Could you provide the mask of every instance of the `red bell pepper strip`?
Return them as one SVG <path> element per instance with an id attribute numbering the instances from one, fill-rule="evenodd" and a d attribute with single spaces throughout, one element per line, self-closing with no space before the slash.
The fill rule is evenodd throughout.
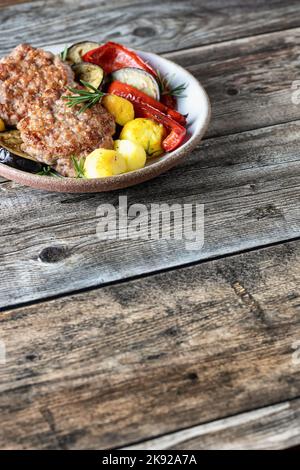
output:
<path id="1" fill-rule="evenodd" d="M 118 81 L 113 81 L 108 89 L 108 93 L 117 95 L 129 100 L 133 103 L 136 102 L 143 104 L 147 104 L 156 109 L 160 111 L 167 116 L 176 121 L 183 126 L 187 125 L 186 124 L 186 118 L 182 114 L 175 110 L 158 101 L 141 91 L 136 88 Z"/>
<path id="2" fill-rule="evenodd" d="M 101 66 L 107 74 L 111 73 L 116 70 L 127 67 L 133 67 L 141 69 L 151 73 L 155 78 L 157 75 L 156 71 L 141 58 L 133 51 L 127 48 L 122 45 L 112 42 L 107 42 L 107 43 L 93 50 L 89 51 L 82 57 L 83 61 L 92 63 Z"/>
<path id="3" fill-rule="evenodd" d="M 181 145 L 186 135 L 186 129 L 177 122 L 172 119 L 161 112 L 161 111 L 154 108 L 147 104 L 137 102 L 133 102 L 134 107 L 135 111 L 137 117 L 141 117 L 154 120 L 165 127 L 170 131 L 169 135 L 163 140 L 162 145 L 163 149 L 167 152 L 171 152 L 177 148 Z"/>
<path id="4" fill-rule="evenodd" d="M 168 107 L 172 109 L 175 109 L 176 107 L 177 101 L 175 97 L 171 95 L 163 95 L 161 98 L 161 102 Z"/>

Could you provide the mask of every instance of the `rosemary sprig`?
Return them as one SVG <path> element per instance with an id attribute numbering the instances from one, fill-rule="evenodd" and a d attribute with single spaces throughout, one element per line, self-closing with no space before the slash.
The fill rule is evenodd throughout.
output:
<path id="1" fill-rule="evenodd" d="M 80 159 L 75 158 L 77 157 L 73 155 L 71 158 L 76 174 L 76 177 L 79 178 L 85 178 L 84 166 L 85 160 L 82 156 Z"/>
<path id="2" fill-rule="evenodd" d="M 172 87 L 171 82 L 174 77 L 174 75 L 170 76 L 168 75 L 164 76 L 158 71 L 157 70 L 158 82 L 159 86 L 161 95 L 167 95 L 174 96 L 178 98 L 182 98 L 186 96 L 184 93 L 187 88 L 187 84 L 183 83 L 174 87 Z"/>
<path id="3" fill-rule="evenodd" d="M 61 177 L 61 175 L 60 175 L 53 170 L 50 166 L 44 166 L 37 174 L 37 175 L 46 176 L 57 177 Z"/>
<path id="4" fill-rule="evenodd" d="M 165 91 L 161 94 L 165 95 L 169 95 L 174 96 L 178 98 L 182 98 L 187 96 L 184 93 L 187 88 L 187 84 L 184 83 Z"/>
<path id="5" fill-rule="evenodd" d="M 59 55 L 62 61 L 66 61 L 68 52 L 68 46 L 66 45 L 63 51 L 61 51 Z"/>
<path id="6" fill-rule="evenodd" d="M 101 100 L 105 94 L 99 90 L 89 83 L 81 80 L 82 85 L 91 90 L 83 89 L 79 89 L 70 87 L 67 87 L 68 90 L 74 94 L 70 96 L 63 95 L 62 98 L 67 100 L 67 106 L 71 108 L 78 105 L 83 105 L 78 112 L 80 114 L 97 103 L 101 101 Z"/>

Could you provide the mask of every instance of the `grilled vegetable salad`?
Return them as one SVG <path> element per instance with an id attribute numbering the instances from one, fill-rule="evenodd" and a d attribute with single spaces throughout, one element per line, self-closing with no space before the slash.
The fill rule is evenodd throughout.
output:
<path id="1" fill-rule="evenodd" d="M 186 136 L 186 117 L 176 110 L 177 101 L 187 88 L 184 84 L 172 88 L 168 77 L 164 77 L 136 53 L 122 45 L 112 42 L 102 45 L 88 41 L 75 44 L 61 52 L 60 58 L 72 67 L 77 82 L 81 84 L 83 88 L 68 88 L 69 92 L 65 97 L 67 106 L 71 107 L 80 105 L 79 114 L 99 101 L 114 118 L 117 125 L 114 144 L 114 149 L 96 149 L 86 157 L 74 156 L 74 164 L 80 164 L 80 171 L 75 170 L 78 177 L 93 178 L 107 177 L 143 168 L 148 160 L 174 150 L 182 144 Z M 21 143 L 18 131 L 5 131 L 5 124 L 0 118 L 0 162 L 35 173 L 50 176 L 59 176 L 55 171 L 38 162 L 20 150 Z M 25 162 L 20 165 L 20 159 Z"/>

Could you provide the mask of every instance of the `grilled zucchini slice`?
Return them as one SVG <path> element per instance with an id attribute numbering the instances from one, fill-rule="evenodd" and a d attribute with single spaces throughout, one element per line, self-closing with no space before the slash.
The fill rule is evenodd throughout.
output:
<path id="1" fill-rule="evenodd" d="M 68 48 L 68 50 L 66 58 L 67 61 L 72 63 L 75 64 L 82 62 L 82 58 L 84 54 L 91 50 L 98 48 L 100 45 L 99 43 L 88 41 L 83 41 L 85 42 L 81 42 L 74 44 Z"/>
<path id="2" fill-rule="evenodd" d="M 103 69 L 97 65 L 85 62 L 81 62 L 72 66 L 72 68 L 75 74 L 75 78 L 79 83 L 81 80 L 93 85 L 97 90 L 103 82 L 104 73 Z"/>
<path id="3" fill-rule="evenodd" d="M 143 92 L 153 98 L 159 101 L 160 97 L 160 92 L 158 84 L 154 77 L 149 73 L 141 69 L 136 68 L 126 67 L 116 71 L 111 74 L 112 79 L 132 86 Z"/>

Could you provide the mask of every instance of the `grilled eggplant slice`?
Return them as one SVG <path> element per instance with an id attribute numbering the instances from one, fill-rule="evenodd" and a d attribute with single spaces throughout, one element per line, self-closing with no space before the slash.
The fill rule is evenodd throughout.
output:
<path id="1" fill-rule="evenodd" d="M 75 64 L 82 62 L 82 57 L 83 55 L 91 50 L 98 48 L 100 45 L 99 43 L 88 41 L 83 41 L 85 42 L 80 42 L 73 45 L 68 48 L 68 50 L 66 58 L 67 61 L 72 63 Z"/>
<path id="2" fill-rule="evenodd" d="M 93 85 L 97 90 L 103 82 L 104 73 L 103 69 L 97 65 L 85 62 L 81 62 L 72 66 L 72 68 L 75 74 L 75 78 L 79 83 L 81 80 Z"/>
<path id="3" fill-rule="evenodd" d="M 41 163 L 36 161 L 30 156 L 24 152 L 23 152 L 21 148 L 22 140 L 20 136 L 20 132 L 17 130 L 11 130 L 4 132 L 0 133 L 0 162 L 8 165 L 14 168 L 32 173 L 37 173 L 41 171 L 43 167 Z"/>
<path id="4" fill-rule="evenodd" d="M 132 86 L 138 89 L 153 98 L 159 101 L 160 97 L 160 93 L 159 86 L 157 82 L 153 76 L 149 73 L 141 69 L 135 68 L 127 67 L 118 70 L 112 73 L 111 76 L 113 81 L 115 80 Z"/>
<path id="5" fill-rule="evenodd" d="M 4 148 L 8 150 L 14 154 L 24 158 L 29 159 L 34 161 L 34 158 L 25 153 L 21 148 L 21 146 L 23 142 L 21 138 L 20 132 L 17 130 L 8 130 L 10 131 L 1 132 L 0 135 L 0 147 Z"/>
<path id="6" fill-rule="evenodd" d="M 15 168 L 19 170 L 24 171 L 31 173 L 39 173 L 44 169 L 42 164 L 19 156 L 14 154 L 10 151 L 3 147 L 0 147 L 0 163 L 3 163 L 11 167 Z"/>

